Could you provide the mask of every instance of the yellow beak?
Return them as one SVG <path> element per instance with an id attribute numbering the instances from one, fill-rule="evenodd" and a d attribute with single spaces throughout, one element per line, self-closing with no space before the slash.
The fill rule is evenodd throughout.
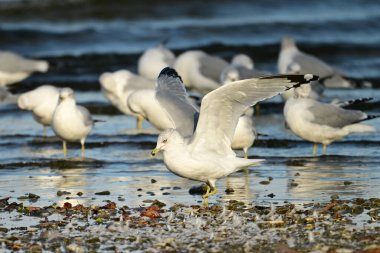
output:
<path id="1" fill-rule="evenodd" d="M 151 151 L 151 155 L 154 156 L 161 151 L 160 150 L 159 148 L 155 148 L 155 149 Z"/>

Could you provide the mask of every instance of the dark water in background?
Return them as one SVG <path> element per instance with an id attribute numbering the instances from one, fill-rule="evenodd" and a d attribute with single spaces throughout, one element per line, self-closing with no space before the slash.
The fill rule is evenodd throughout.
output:
<path id="1" fill-rule="evenodd" d="M 47 59 L 53 65 L 48 74 L 36 74 L 19 85 L 12 87 L 12 91 L 21 92 L 46 83 L 62 86 L 70 86 L 76 89 L 78 102 L 90 108 L 95 117 L 107 121 L 96 126 L 87 141 L 87 160 L 79 161 L 79 145 L 69 145 L 69 160 L 62 160 L 61 143 L 55 138 L 41 139 L 42 130 L 29 113 L 20 111 L 13 105 L 0 105 L 0 197 L 10 196 L 16 197 L 30 191 L 42 196 L 41 203 L 66 202 L 64 198 L 56 198 L 56 190 L 68 190 L 74 196 L 77 191 L 85 192 L 83 197 L 75 197 L 69 201 L 91 203 L 103 198 L 92 195 L 97 191 L 110 190 L 113 195 L 104 198 L 115 200 L 120 195 L 126 199 L 125 203 L 132 206 L 140 205 L 144 199 L 159 199 L 167 203 L 194 203 L 202 199 L 198 196 L 188 196 L 188 188 L 199 183 L 177 177 L 167 171 L 161 160 L 149 158 L 149 151 L 154 147 L 157 136 L 147 122 L 143 134 L 132 130 L 135 123 L 133 119 L 125 117 L 112 108 L 99 91 L 98 77 L 101 73 L 126 68 L 134 71 L 140 52 L 164 39 L 169 39 L 167 46 L 178 53 L 191 48 L 201 48 L 208 52 L 229 59 L 236 53 L 244 52 L 252 56 L 258 68 L 275 72 L 280 40 L 283 35 L 293 35 L 302 50 L 316 55 L 347 72 L 349 76 L 362 80 L 370 80 L 375 88 L 325 91 L 326 101 L 336 97 L 343 99 L 372 96 L 376 100 L 366 108 L 373 113 L 379 113 L 380 83 L 380 1 L 273 1 L 145 1 L 115 1 L 111 4 L 106 1 L 77 1 L 63 4 L 39 1 L 23 4 L 13 1 L 0 1 L 0 49 L 14 51 L 25 55 Z M 311 157 L 312 145 L 300 140 L 283 127 L 282 104 L 278 98 L 263 106 L 263 115 L 256 118 L 258 131 L 263 134 L 250 151 L 251 155 L 267 159 L 267 163 L 252 169 L 249 174 L 240 172 L 217 182 L 219 193 L 211 202 L 227 199 L 280 202 L 287 200 L 301 202 L 329 200 L 331 194 L 340 194 L 343 198 L 366 197 L 379 197 L 380 187 L 380 133 L 353 135 L 328 147 L 329 156 Z M 226 186 L 234 187 L 235 191 L 231 196 L 224 193 Z M 272 176 L 273 180 L 268 186 L 258 183 Z M 380 119 L 368 123 L 379 128 Z M 179 186 L 179 190 L 161 188 Z M 155 184 L 150 183 L 152 178 L 158 180 Z M 345 180 L 353 183 L 344 185 Z"/>

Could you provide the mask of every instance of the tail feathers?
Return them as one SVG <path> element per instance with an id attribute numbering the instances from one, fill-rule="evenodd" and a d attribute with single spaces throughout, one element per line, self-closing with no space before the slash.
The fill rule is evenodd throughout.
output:
<path id="1" fill-rule="evenodd" d="M 238 158 L 237 156 L 237 170 L 239 170 L 246 167 L 250 166 L 259 165 L 266 160 L 264 159 L 252 159 Z"/>
<path id="2" fill-rule="evenodd" d="M 93 121 L 94 125 L 96 123 L 102 122 L 106 122 L 107 121 L 103 120 L 94 119 Z"/>
<path id="3" fill-rule="evenodd" d="M 349 126 L 347 126 L 343 128 L 347 130 L 351 133 L 357 133 L 372 132 L 376 132 L 376 128 L 372 126 L 364 124 L 356 123 L 358 124 L 347 125 Z"/>

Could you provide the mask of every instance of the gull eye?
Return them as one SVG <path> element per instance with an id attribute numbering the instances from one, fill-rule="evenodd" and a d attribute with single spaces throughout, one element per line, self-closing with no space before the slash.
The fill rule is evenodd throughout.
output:
<path id="1" fill-rule="evenodd" d="M 166 143 L 167 141 L 167 139 L 165 139 L 164 138 L 163 143 Z"/>

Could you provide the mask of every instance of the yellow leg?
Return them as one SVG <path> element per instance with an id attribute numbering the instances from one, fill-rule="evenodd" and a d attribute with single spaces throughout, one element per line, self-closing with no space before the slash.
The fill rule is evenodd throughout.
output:
<path id="1" fill-rule="evenodd" d="M 248 148 L 245 148 L 243 149 L 244 153 L 244 158 L 247 159 L 248 159 Z"/>
<path id="2" fill-rule="evenodd" d="M 43 138 L 46 138 L 47 136 L 47 126 L 43 126 Z"/>
<path id="3" fill-rule="evenodd" d="M 202 196 L 202 197 L 204 200 L 203 204 L 206 208 L 208 205 L 208 197 L 210 192 L 210 188 L 208 184 L 206 186 L 207 188 L 205 189 L 207 189 L 205 194 L 203 195 Z"/>
<path id="4" fill-rule="evenodd" d="M 63 141 L 63 148 L 64 158 L 68 157 L 67 156 L 67 145 L 66 141 Z"/>
<path id="5" fill-rule="evenodd" d="M 323 144 L 323 154 L 326 155 L 327 145 L 325 144 Z"/>
<path id="6" fill-rule="evenodd" d="M 85 140 L 83 140 L 85 139 L 81 140 L 81 151 L 82 157 L 84 160 L 85 156 Z"/>
<path id="7" fill-rule="evenodd" d="M 317 143 L 314 143 L 313 150 L 313 155 L 315 158 L 317 151 Z"/>
<path id="8" fill-rule="evenodd" d="M 142 129 L 142 124 L 144 120 L 144 117 L 140 115 L 138 115 L 136 119 L 137 124 L 136 127 L 138 129 Z"/>

